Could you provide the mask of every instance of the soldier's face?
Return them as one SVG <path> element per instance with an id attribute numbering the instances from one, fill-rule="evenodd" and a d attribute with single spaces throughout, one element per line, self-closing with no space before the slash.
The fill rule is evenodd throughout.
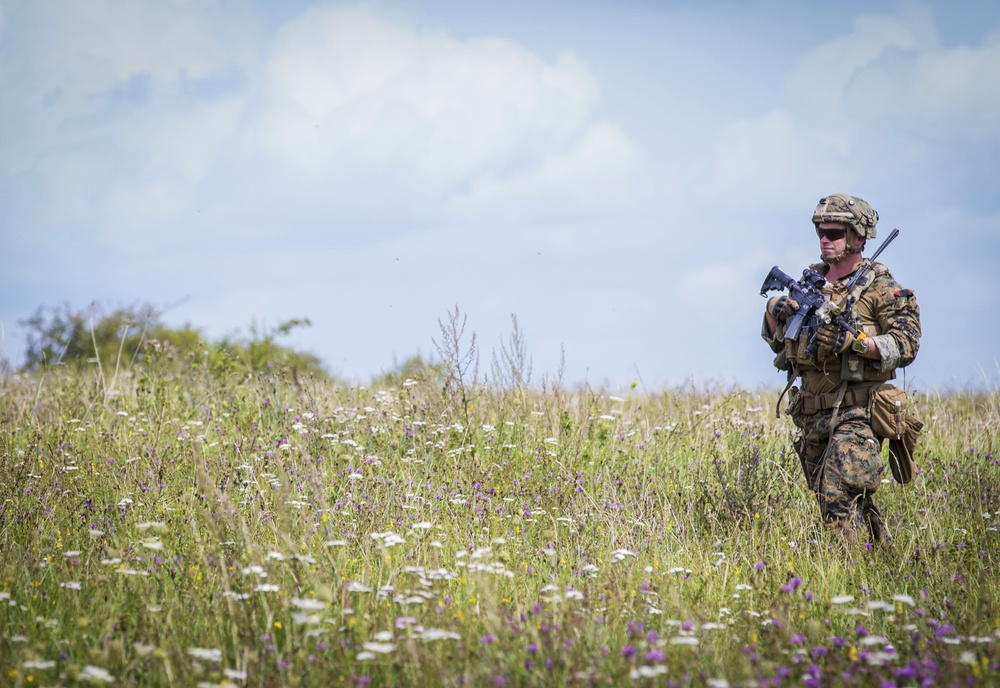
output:
<path id="1" fill-rule="evenodd" d="M 816 228 L 819 235 L 821 254 L 824 257 L 833 257 L 842 254 L 846 251 L 848 238 L 847 233 L 847 226 L 841 223 L 831 222 L 823 222 Z"/>

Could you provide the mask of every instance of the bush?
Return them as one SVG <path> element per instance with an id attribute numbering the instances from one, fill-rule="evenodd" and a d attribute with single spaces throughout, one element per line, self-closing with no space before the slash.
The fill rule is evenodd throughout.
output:
<path id="1" fill-rule="evenodd" d="M 138 363 L 169 365 L 177 363 L 190 366 L 206 365 L 215 376 L 285 370 L 296 376 L 303 374 L 327 378 L 319 358 L 311 354 L 299 352 L 275 342 L 275 337 L 288 335 L 294 328 L 311 325 L 308 319 L 291 319 L 269 331 L 252 326 L 250 339 L 225 339 L 214 343 L 207 340 L 199 330 L 187 324 L 177 329 L 162 324 L 160 313 L 150 305 L 123 307 L 106 314 L 97 303 L 76 312 L 67 304 L 57 307 L 40 307 L 33 316 L 19 323 L 28 330 L 24 369 L 29 371 L 42 370 L 54 365 L 64 365 L 76 370 L 97 364 L 101 372 L 108 375 Z"/>

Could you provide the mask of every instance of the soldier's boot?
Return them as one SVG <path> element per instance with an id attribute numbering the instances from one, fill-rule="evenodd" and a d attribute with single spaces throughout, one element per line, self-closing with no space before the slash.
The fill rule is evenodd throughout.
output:
<path id="1" fill-rule="evenodd" d="M 865 505 L 863 513 L 873 545 L 882 546 L 890 547 L 892 544 L 892 538 L 877 507 L 869 500 Z"/>

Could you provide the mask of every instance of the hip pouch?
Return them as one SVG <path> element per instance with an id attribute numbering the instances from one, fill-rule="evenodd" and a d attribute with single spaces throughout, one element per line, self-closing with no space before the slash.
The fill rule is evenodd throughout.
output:
<path id="1" fill-rule="evenodd" d="M 918 437 L 923 426 L 922 422 L 907 412 L 907 396 L 904 390 L 885 383 L 872 390 L 868 407 L 873 432 L 878 439 L 889 439 L 889 462 L 894 479 L 903 485 L 909 482 L 916 467 L 913 456 Z"/>

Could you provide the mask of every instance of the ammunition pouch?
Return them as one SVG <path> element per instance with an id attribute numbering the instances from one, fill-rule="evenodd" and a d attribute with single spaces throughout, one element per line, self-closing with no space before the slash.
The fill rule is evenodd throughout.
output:
<path id="1" fill-rule="evenodd" d="M 868 405 L 872 429 L 878 440 L 889 439 L 889 462 L 894 479 L 901 484 L 906 484 L 912 479 L 912 475 L 916 468 L 913 455 L 918 437 L 923 426 L 922 422 L 907 412 L 907 397 L 905 391 L 889 384 L 883 384 L 873 389 Z"/>

